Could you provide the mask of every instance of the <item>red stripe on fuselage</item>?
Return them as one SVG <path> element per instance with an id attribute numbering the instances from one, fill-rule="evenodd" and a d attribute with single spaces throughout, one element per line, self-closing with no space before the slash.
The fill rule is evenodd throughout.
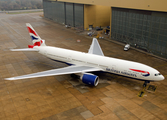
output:
<path id="1" fill-rule="evenodd" d="M 136 72 L 147 73 L 149 74 L 149 72 L 141 70 L 131 69 L 129 69 Z"/>
<path id="2" fill-rule="evenodd" d="M 36 36 L 38 35 L 34 32 L 36 31 L 34 31 L 29 27 L 27 27 L 29 32 L 35 35 Z"/>

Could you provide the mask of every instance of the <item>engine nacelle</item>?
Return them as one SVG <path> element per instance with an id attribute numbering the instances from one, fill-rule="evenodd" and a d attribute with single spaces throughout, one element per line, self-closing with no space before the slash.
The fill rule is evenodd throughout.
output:
<path id="1" fill-rule="evenodd" d="M 99 82 L 99 80 L 98 76 L 94 75 L 95 74 L 86 73 L 82 75 L 81 74 L 80 79 L 81 79 L 83 83 L 94 86 L 97 86 Z"/>

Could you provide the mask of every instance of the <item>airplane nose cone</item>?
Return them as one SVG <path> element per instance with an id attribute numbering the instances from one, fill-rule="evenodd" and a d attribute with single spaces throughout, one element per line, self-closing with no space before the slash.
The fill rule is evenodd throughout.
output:
<path id="1" fill-rule="evenodd" d="M 160 75 L 159 78 L 159 80 L 164 80 L 166 78 L 162 75 Z"/>
<path id="2" fill-rule="evenodd" d="M 162 75 L 161 77 L 163 78 L 160 80 L 164 80 L 166 78 Z"/>

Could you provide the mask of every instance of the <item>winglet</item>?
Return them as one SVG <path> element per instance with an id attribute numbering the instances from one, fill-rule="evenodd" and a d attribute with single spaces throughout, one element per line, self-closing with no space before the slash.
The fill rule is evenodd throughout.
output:
<path id="1" fill-rule="evenodd" d="M 103 52 L 96 38 L 93 38 L 93 39 L 92 43 L 88 52 L 90 54 L 94 54 L 104 56 Z"/>

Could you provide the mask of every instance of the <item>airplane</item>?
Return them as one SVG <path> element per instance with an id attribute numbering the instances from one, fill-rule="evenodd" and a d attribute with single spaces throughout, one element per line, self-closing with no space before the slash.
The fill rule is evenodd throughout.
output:
<path id="1" fill-rule="evenodd" d="M 143 86 L 146 87 L 148 82 L 149 83 L 155 81 L 159 81 L 164 80 L 164 77 L 160 72 L 153 68 L 144 64 L 136 62 L 125 60 L 110 57 L 104 56 L 103 52 L 96 38 L 93 38 L 90 48 L 87 53 L 61 48 L 49 46 L 46 46 L 45 41 L 46 40 L 41 39 L 39 35 L 37 33 L 29 23 L 26 23 L 27 28 L 31 37 L 33 45 L 28 45 L 28 48 L 18 49 L 11 49 L 11 51 L 35 51 L 51 59 L 56 61 L 65 63 L 70 66 L 67 67 L 56 69 L 49 70 L 25 75 L 8 78 L 5 79 L 8 80 L 15 80 L 31 78 L 42 77 L 58 75 L 71 74 L 71 76 L 75 76 L 75 75 L 79 76 L 80 80 L 84 83 L 88 85 L 97 86 L 99 82 L 99 77 L 96 75 L 91 73 L 94 72 L 101 71 L 115 74 L 131 78 L 144 81 L 144 82 Z"/>

